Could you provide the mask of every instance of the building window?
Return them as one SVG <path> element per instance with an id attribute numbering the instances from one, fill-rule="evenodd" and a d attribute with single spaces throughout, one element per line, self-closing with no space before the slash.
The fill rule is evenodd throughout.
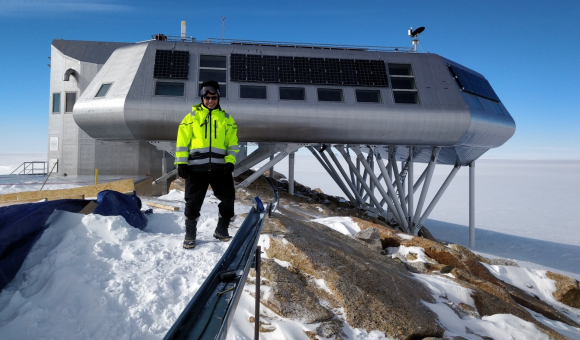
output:
<path id="1" fill-rule="evenodd" d="M 96 97 L 105 97 L 108 91 L 112 84 L 108 83 L 110 84 L 103 84 L 95 96 Z"/>
<path id="2" fill-rule="evenodd" d="M 355 90 L 356 97 L 356 101 L 360 103 L 381 103 L 381 95 L 379 90 L 357 90 L 359 89 Z"/>
<path id="3" fill-rule="evenodd" d="M 343 101 L 343 96 L 342 89 L 336 89 L 318 88 L 317 90 L 318 96 L 318 100 L 320 101 L 341 102 Z"/>
<path id="4" fill-rule="evenodd" d="M 266 86 L 258 86 L 240 85 L 240 98 L 253 99 L 267 99 L 267 91 Z"/>
<path id="5" fill-rule="evenodd" d="M 52 100 L 52 113 L 60 113 L 60 109 L 61 105 L 60 103 L 61 99 L 61 94 L 59 93 L 53 93 Z"/>
<path id="6" fill-rule="evenodd" d="M 73 93 L 66 93 L 65 113 L 69 113 L 73 112 L 73 108 L 75 103 L 76 103 L 76 99 L 77 93 L 75 92 L 71 92 Z"/>
<path id="7" fill-rule="evenodd" d="M 178 96 L 183 97 L 185 92 L 185 84 L 183 83 L 160 82 L 159 82 L 156 83 L 155 91 L 155 95 L 164 96 Z"/>
<path id="8" fill-rule="evenodd" d="M 419 98 L 417 89 L 411 65 L 409 64 L 388 64 L 388 68 L 392 85 L 394 102 L 398 104 L 419 104 Z"/>
<path id="9" fill-rule="evenodd" d="M 199 74 L 199 83 L 201 89 L 201 83 L 206 81 L 213 80 L 217 82 L 220 86 L 220 98 L 227 98 L 227 72 L 227 56 L 207 55 L 200 55 Z"/>
<path id="10" fill-rule="evenodd" d="M 481 103 L 479 99 L 475 96 L 471 96 L 471 97 L 474 102 L 476 106 L 479 110 L 484 110 L 484 108 Z"/>
<path id="11" fill-rule="evenodd" d="M 493 104 L 497 112 L 501 115 L 505 115 L 505 114 L 501 108 L 498 103 L 494 102 Z"/>
<path id="12" fill-rule="evenodd" d="M 305 99 L 305 88 L 301 87 L 280 87 L 279 90 L 279 96 L 280 100 L 300 100 L 304 101 Z"/>

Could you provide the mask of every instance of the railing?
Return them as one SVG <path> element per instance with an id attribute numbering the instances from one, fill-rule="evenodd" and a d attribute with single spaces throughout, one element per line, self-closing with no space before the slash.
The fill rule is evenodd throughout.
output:
<path id="1" fill-rule="evenodd" d="M 250 40 L 229 39 L 213 38 L 208 38 L 203 40 L 199 40 L 191 36 L 183 38 L 179 36 L 152 35 L 152 40 L 159 40 L 177 42 L 192 42 L 201 43 L 224 44 L 240 45 L 263 46 L 298 48 L 325 49 L 332 50 L 374 51 L 383 52 L 403 52 L 405 53 L 412 52 L 412 48 L 406 47 L 371 46 L 348 45 L 332 44 L 305 43 L 287 42 L 258 41 Z"/>
<path id="2" fill-rule="evenodd" d="M 46 175 L 47 173 L 47 162 L 45 161 L 34 161 L 30 162 L 25 162 L 16 168 L 10 175 L 16 174 L 17 175 Z M 20 172 L 17 171 L 21 168 Z M 36 166 L 40 164 L 42 166 Z"/>
<path id="3" fill-rule="evenodd" d="M 256 306 L 259 306 L 259 270 L 261 251 L 257 245 L 266 215 L 266 210 L 257 196 L 253 201 L 253 206 L 225 252 L 203 284 L 181 314 L 165 336 L 163 340 L 178 340 L 225 339 L 236 308 L 242 293 L 247 276 L 251 267 L 256 266 Z M 278 204 L 279 196 L 277 189 L 269 179 L 267 179 L 274 192 L 274 200 L 268 207 L 268 215 L 275 210 Z M 255 339 L 259 325 L 259 308 L 256 308 L 255 331 Z"/>

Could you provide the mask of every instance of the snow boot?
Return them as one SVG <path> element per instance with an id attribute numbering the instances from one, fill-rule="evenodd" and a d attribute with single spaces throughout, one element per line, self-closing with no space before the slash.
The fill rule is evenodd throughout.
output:
<path id="1" fill-rule="evenodd" d="M 220 216 L 214 233 L 213 236 L 217 239 L 224 242 L 230 241 L 232 237 L 230 236 L 228 232 L 228 228 L 230 223 L 230 219 L 225 219 L 221 217 Z"/>
<path id="2" fill-rule="evenodd" d="M 185 224 L 186 228 L 186 232 L 185 237 L 183 244 L 183 248 L 190 249 L 195 248 L 196 244 L 196 233 L 197 229 L 196 227 L 198 218 L 194 219 L 186 219 Z"/>

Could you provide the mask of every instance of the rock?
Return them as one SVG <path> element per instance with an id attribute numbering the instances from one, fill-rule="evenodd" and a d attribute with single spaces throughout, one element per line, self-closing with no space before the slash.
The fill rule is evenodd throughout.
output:
<path id="1" fill-rule="evenodd" d="M 342 330 L 343 322 L 339 320 L 332 320 L 330 321 L 321 323 L 321 325 L 316 328 L 316 334 L 322 337 L 329 338 L 341 337 L 341 338 L 346 336 Z"/>
<path id="2" fill-rule="evenodd" d="M 378 251 L 382 250 L 382 242 L 377 227 L 372 228 L 364 229 L 354 235 L 354 238 L 359 240 L 370 248 Z"/>
<path id="3" fill-rule="evenodd" d="M 316 295 L 307 289 L 297 276 L 278 264 L 274 260 L 263 259 L 261 267 L 262 275 L 270 281 L 271 289 L 268 299 L 261 302 L 276 313 L 287 318 L 304 320 L 307 323 L 319 322 L 331 319 L 334 315 L 331 311 L 321 306 Z"/>
<path id="4" fill-rule="evenodd" d="M 569 277 L 559 274 L 548 271 L 546 274 L 547 277 L 555 281 L 556 291 L 552 293 L 555 298 L 560 302 L 574 308 L 580 308 L 580 285 L 578 281 Z"/>
<path id="5" fill-rule="evenodd" d="M 278 219 L 287 230 L 283 239 L 276 237 L 270 239 L 270 246 L 266 251 L 268 257 L 290 262 L 293 268 L 323 280 L 345 312 L 346 322 L 351 326 L 369 331 L 378 330 L 395 339 L 422 338 L 429 336 L 441 337 L 444 331 L 439 325 L 437 316 L 423 302 L 434 302 L 430 292 L 426 287 L 417 284 L 403 264 L 398 264 L 371 250 L 360 242 L 319 224 L 300 220 L 293 217 L 292 211 L 280 207 L 281 212 L 285 215 L 273 215 L 273 219 Z"/>
<path id="6" fill-rule="evenodd" d="M 185 180 L 180 177 L 178 177 L 170 183 L 169 191 L 174 190 L 183 191 L 184 193 L 185 189 Z"/>

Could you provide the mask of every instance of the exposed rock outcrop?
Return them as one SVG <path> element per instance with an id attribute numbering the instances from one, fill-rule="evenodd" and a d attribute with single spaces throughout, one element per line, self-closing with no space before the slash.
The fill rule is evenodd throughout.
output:
<path id="1" fill-rule="evenodd" d="M 576 280 L 560 274 L 555 273 L 548 271 L 546 274 L 549 279 L 555 280 L 556 290 L 553 295 L 558 301 L 571 307 L 580 308 L 580 283 Z"/>

